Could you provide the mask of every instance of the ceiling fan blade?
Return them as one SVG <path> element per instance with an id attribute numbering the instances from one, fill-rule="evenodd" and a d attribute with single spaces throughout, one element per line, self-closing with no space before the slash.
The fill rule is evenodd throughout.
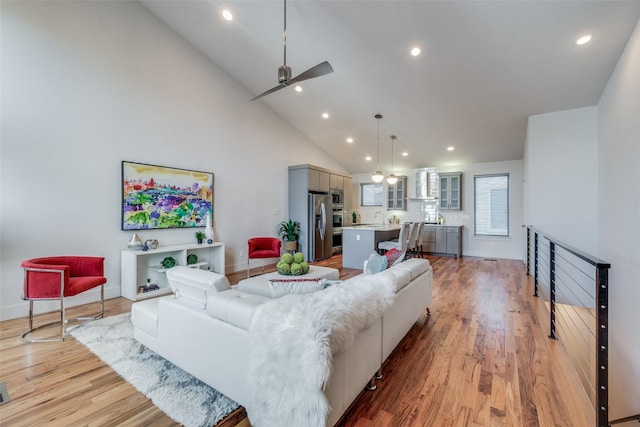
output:
<path id="1" fill-rule="evenodd" d="M 305 80 L 322 76 L 333 72 L 333 68 L 328 61 L 325 61 L 305 71 L 299 75 L 290 80 L 286 82 L 288 86 Z"/>
<path id="2" fill-rule="evenodd" d="M 287 86 L 288 82 L 284 82 L 264 92 L 249 100 L 250 101 L 256 100 L 262 97 L 277 91 Z"/>

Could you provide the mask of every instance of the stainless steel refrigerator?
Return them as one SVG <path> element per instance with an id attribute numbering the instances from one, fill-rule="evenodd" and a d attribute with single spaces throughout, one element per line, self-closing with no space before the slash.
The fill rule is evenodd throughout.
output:
<path id="1" fill-rule="evenodd" d="M 322 259 L 328 258 L 332 256 L 333 235 L 333 229 L 331 220 L 332 208 L 331 199 L 328 194 L 323 194 L 309 193 L 309 248 L 310 252 L 309 257 L 309 261 L 316 261 Z"/>

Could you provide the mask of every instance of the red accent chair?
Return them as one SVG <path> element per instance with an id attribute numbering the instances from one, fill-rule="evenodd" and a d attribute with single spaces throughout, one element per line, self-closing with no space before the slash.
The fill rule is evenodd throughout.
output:
<path id="1" fill-rule="evenodd" d="M 21 265 L 24 271 L 23 299 L 29 301 L 29 329 L 20 335 L 20 340 L 24 342 L 40 342 L 63 341 L 67 332 L 65 326 L 70 320 L 74 321 L 78 320 L 84 321 L 102 318 L 104 313 L 104 284 L 108 281 L 104 275 L 104 258 L 100 257 L 74 256 L 56 256 L 52 257 L 39 258 L 23 261 Z M 61 334 L 60 339 L 26 339 L 27 335 L 43 327 L 59 323 L 57 322 L 49 323 L 33 328 L 33 301 L 60 300 L 60 316 Z M 79 294 L 99 286 L 101 287 L 100 312 L 93 316 L 67 319 L 65 311 L 65 298 Z"/>
<path id="2" fill-rule="evenodd" d="M 256 237 L 248 240 L 247 273 L 247 278 L 249 278 L 250 270 L 249 264 L 251 259 L 279 258 L 280 256 L 281 243 L 280 239 L 272 237 Z M 265 263 L 262 264 L 262 274 L 264 274 Z"/>

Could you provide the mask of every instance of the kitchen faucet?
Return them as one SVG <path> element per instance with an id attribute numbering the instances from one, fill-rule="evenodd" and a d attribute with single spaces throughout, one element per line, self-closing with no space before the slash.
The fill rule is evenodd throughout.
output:
<path id="1" fill-rule="evenodd" d="M 385 224 L 384 212 L 380 211 L 376 211 L 374 217 L 375 218 L 377 218 L 378 214 L 381 214 L 381 220 L 383 227 Z"/>

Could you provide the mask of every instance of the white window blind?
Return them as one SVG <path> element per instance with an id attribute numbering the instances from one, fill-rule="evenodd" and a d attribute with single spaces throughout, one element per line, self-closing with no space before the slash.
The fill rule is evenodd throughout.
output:
<path id="1" fill-rule="evenodd" d="M 498 236 L 509 236 L 509 174 L 501 174 L 499 175 L 488 175 L 474 176 L 475 206 L 475 235 Z"/>

